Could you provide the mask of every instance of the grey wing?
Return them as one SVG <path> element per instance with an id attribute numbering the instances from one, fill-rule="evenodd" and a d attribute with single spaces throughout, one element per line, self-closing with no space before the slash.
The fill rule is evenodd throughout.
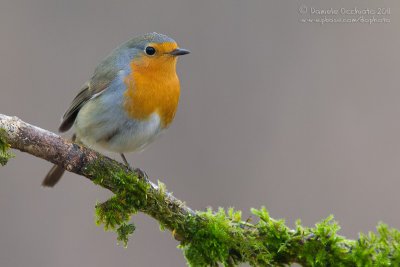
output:
<path id="1" fill-rule="evenodd" d="M 69 130 L 73 125 L 78 114 L 80 109 L 91 99 L 100 95 L 103 91 L 107 89 L 109 85 L 114 79 L 117 75 L 119 70 L 114 67 L 115 56 L 112 54 L 104 59 L 96 69 L 93 76 L 90 81 L 83 86 L 81 90 L 72 102 L 70 106 L 67 110 L 63 116 L 62 122 L 59 128 L 59 132 L 65 132 Z"/>
<path id="2" fill-rule="evenodd" d="M 83 86 L 83 87 L 76 97 L 73 100 L 70 106 L 64 114 L 63 116 L 61 125 L 59 127 L 59 132 L 65 132 L 69 130 L 72 126 L 80 109 L 87 101 L 91 99 L 93 95 L 90 89 L 90 87 L 88 83 Z"/>

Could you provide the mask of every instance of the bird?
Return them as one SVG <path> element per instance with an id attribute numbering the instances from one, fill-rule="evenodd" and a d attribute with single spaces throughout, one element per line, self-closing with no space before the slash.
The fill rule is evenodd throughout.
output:
<path id="1" fill-rule="evenodd" d="M 180 82 L 176 70 L 177 58 L 182 55 L 189 54 L 188 50 L 179 47 L 175 40 L 163 34 L 153 32 L 135 37 L 123 43 L 102 60 L 95 70 L 89 81 L 84 84 L 64 114 L 58 132 L 65 132 L 73 128 L 72 141 L 81 144 L 98 151 L 104 150 L 120 154 L 125 165 L 130 168 L 129 164 L 124 154 L 128 152 L 141 151 L 172 123 L 177 110 L 180 94 Z M 43 180 L 42 185 L 46 187 L 53 187 L 62 177 L 64 169 L 58 165 L 54 165 Z"/>

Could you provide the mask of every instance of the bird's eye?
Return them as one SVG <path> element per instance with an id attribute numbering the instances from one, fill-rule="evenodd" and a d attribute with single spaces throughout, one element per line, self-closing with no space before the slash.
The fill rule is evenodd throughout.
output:
<path id="1" fill-rule="evenodd" d="M 147 46 L 145 49 L 145 52 L 146 54 L 151 56 L 155 54 L 156 53 L 156 49 L 155 48 L 151 46 Z"/>

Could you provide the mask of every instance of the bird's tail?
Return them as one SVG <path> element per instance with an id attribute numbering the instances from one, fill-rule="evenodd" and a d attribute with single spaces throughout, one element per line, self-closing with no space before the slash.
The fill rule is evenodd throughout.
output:
<path id="1" fill-rule="evenodd" d="M 48 173 L 44 179 L 42 183 L 42 186 L 47 187 L 53 187 L 61 178 L 65 170 L 61 167 L 57 165 L 54 165 Z"/>
<path id="2" fill-rule="evenodd" d="M 42 183 L 42 186 L 47 187 L 54 187 L 54 186 L 61 178 L 65 170 L 65 169 L 57 165 L 53 165 L 53 166 L 47 174 Z M 76 140 L 76 136 L 74 133 L 72 137 L 72 142 L 75 142 Z"/>

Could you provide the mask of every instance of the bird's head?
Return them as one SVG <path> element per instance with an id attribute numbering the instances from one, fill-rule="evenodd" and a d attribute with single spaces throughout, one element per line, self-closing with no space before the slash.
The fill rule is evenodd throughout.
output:
<path id="1" fill-rule="evenodd" d="M 137 70 L 156 71 L 156 70 L 160 71 L 161 70 L 175 69 L 177 58 L 178 56 L 183 55 L 190 53 L 189 51 L 185 49 L 179 48 L 175 40 L 165 35 L 156 33 L 149 33 L 144 35 L 136 37 L 127 42 L 126 45 L 127 48 L 134 53 L 134 57 L 131 63 L 134 65 Z"/>

